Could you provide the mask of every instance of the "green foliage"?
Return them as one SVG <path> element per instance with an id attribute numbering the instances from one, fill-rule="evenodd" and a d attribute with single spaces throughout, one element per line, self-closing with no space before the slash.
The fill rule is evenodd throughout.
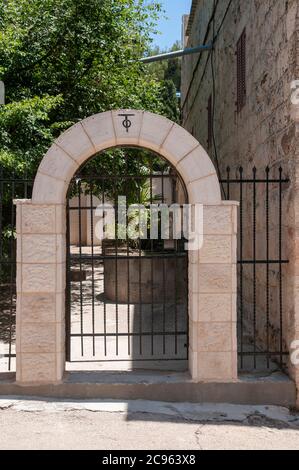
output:
<path id="1" fill-rule="evenodd" d="M 160 80 L 137 60 L 148 50 L 157 17 L 161 10 L 160 2 L 140 0 L 8 0 L 0 5 L 0 79 L 6 83 L 6 106 L 0 107 L 0 162 L 6 166 L 21 170 L 26 164 L 34 173 L 43 154 L 55 137 L 72 124 L 92 114 L 110 109 L 130 107 L 167 114 L 168 105 L 165 109 L 162 101 L 164 90 Z"/>
<path id="2" fill-rule="evenodd" d="M 180 117 L 180 111 L 177 97 L 175 92 L 179 92 L 181 88 L 181 58 L 176 58 L 171 60 L 164 60 L 152 63 L 148 65 L 150 73 L 158 78 L 162 84 L 160 91 L 160 98 L 163 104 L 164 110 L 164 114 L 172 120 L 178 122 Z M 176 51 L 181 49 L 181 45 L 178 40 L 169 51 L 164 51 L 157 47 L 149 51 L 149 55 L 158 55 L 163 53 Z"/>
<path id="3" fill-rule="evenodd" d="M 51 126 L 49 114 L 59 106 L 62 102 L 62 97 L 58 95 L 57 97 L 45 96 L 42 98 L 36 97 L 14 102 L 0 108 L 0 161 L 1 165 L 18 173 L 23 173 L 25 169 L 36 168 L 39 163 L 40 158 L 49 146 L 53 138 L 54 131 L 53 126 Z"/>
<path id="4" fill-rule="evenodd" d="M 111 109 L 131 107 L 163 114 L 176 122 L 179 116 L 178 105 L 175 93 L 178 88 L 179 61 L 163 62 L 159 69 L 142 64 L 137 60 L 150 50 L 151 38 L 155 28 L 157 16 L 162 12 L 160 2 L 151 0 L 0 0 L 0 80 L 4 81 L 6 88 L 6 106 L 0 106 L 0 167 L 8 178 L 13 172 L 17 178 L 26 172 L 29 179 L 33 178 L 43 155 L 57 136 L 73 124 L 93 114 Z M 146 199 L 146 173 L 150 160 L 155 172 L 156 160 L 145 152 L 125 149 L 114 149 L 89 162 L 82 173 L 119 174 L 127 171 L 132 174 L 141 171 L 144 176 L 138 183 L 121 180 L 116 184 L 108 178 L 105 187 L 94 188 L 95 194 L 103 192 L 113 198 L 116 193 L 128 194 L 129 200 L 136 201 L 136 197 Z M 9 256 L 14 242 L 14 233 L 11 222 L 11 197 L 24 197 L 19 185 L 6 184 L 2 196 L 2 232 L 3 256 Z M 76 194 L 78 188 L 72 184 L 69 195 Z M 85 188 L 87 193 L 90 189 L 86 183 Z M 140 194 L 140 185 L 144 193 Z"/>

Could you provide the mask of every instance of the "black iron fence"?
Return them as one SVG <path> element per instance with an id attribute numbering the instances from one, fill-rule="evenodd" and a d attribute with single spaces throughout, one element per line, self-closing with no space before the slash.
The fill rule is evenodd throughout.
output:
<path id="1" fill-rule="evenodd" d="M 226 199 L 240 200 L 239 216 L 238 255 L 238 350 L 241 370 L 248 369 L 271 368 L 284 365 L 288 350 L 285 340 L 286 327 L 285 322 L 286 314 L 288 263 L 287 249 L 289 180 L 283 173 L 283 169 L 245 170 L 241 168 L 234 170 L 228 168 L 225 176 L 221 182 Z M 33 176 L 15 174 L 0 167 L 0 371 L 15 370 L 15 322 L 16 300 L 16 254 L 15 231 L 15 207 L 12 199 L 21 198 L 31 198 Z"/>
<path id="2" fill-rule="evenodd" d="M 0 166 L 0 372 L 7 370 L 15 370 L 15 324 L 16 302 L 16 237 L 15 233 L 16 213 L 15 207 L 13 201 L 16 199 L 30 198 L 32 189 L 32 179 L 25 173 L 21 175 L 9 171 Z"/>
<path id="3" fill-rule="evenodd" d="M 240 369 L 259 369 L 263 368 L 272 369 L 278 365 L 283 368 L 288 351 L 285 342 L 285 303 L 287 279 L 287 266 L 288 262 L 286 250 L 287 246 L 288 221 L 287 206 L 289 194 L 289 179 L 283 175 L 283 168 L 257 170 L 254 166 L 253 170 L 245 170 L 241 167 L 235 170 L 228 167 L 226 171 L 226 177 L 221 180 L 222 188 L 226 199 L 239 201 L 238 230 L 238 342 L 239 364 Z"/>

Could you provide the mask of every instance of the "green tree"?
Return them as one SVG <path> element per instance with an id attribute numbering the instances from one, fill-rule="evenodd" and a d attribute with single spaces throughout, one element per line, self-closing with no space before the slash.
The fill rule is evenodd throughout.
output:
<path id="1" fill-rule="evenodd" d="M 26 166 L 35 171 L 43 154 L 57 135 L 74 123 L 92 114 L 110 109 L 130 107 L 148 110 L 168 115 L 170 105 L 163 106 L 165 92 L 163 84 L 153 72 L 149 74 L 146 66 L 137 61 L 149 47 L 157 16 L 161 11 L 160 2 L 140 0 L 8 0 L 0 5 L 0 78 L 6 85 L 6 105 L 0 107 L 0 162 L 8 167 L 22 170 Z"/>
<path id="2" fill-rule="evenodd" d="M 151 63 L 148 66 L 150 73 L 158 79 L 162 83 L 162 87 L 160 89 L 160 98 L 164 108 L 164 113 L 173 121 L 179 122 L 180 116 L 180 111 L 178 99 L 176 94 L 181 90 L 181 59 L 179 58 L 168 60 L 163 60 Z M 178 40 L 171 48 L 169 51 L 161 50 L 159 47 L 151 48 L 147 55 L 158 55 L 167 52 L 172 52 L 181 49 L 181 44 Z"/>

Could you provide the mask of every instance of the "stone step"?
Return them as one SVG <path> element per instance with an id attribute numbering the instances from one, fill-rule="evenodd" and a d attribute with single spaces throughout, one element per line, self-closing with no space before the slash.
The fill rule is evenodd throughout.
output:
<path id="1" fill-rule="evenodd" d="M 296 403 L 296 391 L 295 384 L 287 377 L 281 373 L 271 374 L 264 376 L 241 375 L 238 381 L 232 383 L 224 382 L 220 383 L 212 382 L 194 383 L 188 373 L 139 371 L 125 372 L 78 372 L 66 372 L 63 382 L 53 385 L 44 384 L 21 386 L 15 382 L 15 374 L 1 374 L 0 381 L 0 395 L 20 396 L 51 397 L 69 399 L 89 399 L 96 398 L 100 399 L 135 400 L 145 400 L 173 402 L 243 404 L 260 405 L 272 405 L 294 407 Z"/>

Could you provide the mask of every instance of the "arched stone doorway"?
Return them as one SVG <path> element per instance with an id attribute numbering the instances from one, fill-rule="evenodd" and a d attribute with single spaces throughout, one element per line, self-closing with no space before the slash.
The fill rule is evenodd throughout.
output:
<path id="1" fill-rule="evenodd" d="M 74 176 L 68 191 L 67 204 L 67 275 L 66 298 L 67 342 L 66 350 L 67 370 L 152 370 L 183 371 L 188 369 L 188 254 L 184 232 L 183 213 L 189 205 L 187 191 L 181 178 L 176 169 L 160 156 L 147 150 L 129 146 L 112 148 L 95 155 L 82 166 Z M 102 227 L 106 218 L 106 228 Z"/>
<path id="2" fill-rule="evenodd" d="M 113 147 L 130 145 L 147 149 L 157 153 L 171 163 L 181 176 L 187 189 L 190 204 L 202 204 L 204 208 L 203 232 L 204 244 L 201 250 L 189 251 L 189 368 L 193 380 L 234 381 L 237 377 L 236 311 L 236 203 L 221 201 L 220 187 L 214 166 L 205 151 L 191 135 L 178 125 L 161 116 L 137 110 L 120 110 L 95 115 L 73 126 L 57 139 L 42 160 L 34 184 L 32 199 L 17 201 L 17 382 L 22 383 L 54 383 L 62 380 L 65 368 L 65 334 L 66 212 L 66 196 L 70 181 L 80 166 L 98 152 Z"/>

